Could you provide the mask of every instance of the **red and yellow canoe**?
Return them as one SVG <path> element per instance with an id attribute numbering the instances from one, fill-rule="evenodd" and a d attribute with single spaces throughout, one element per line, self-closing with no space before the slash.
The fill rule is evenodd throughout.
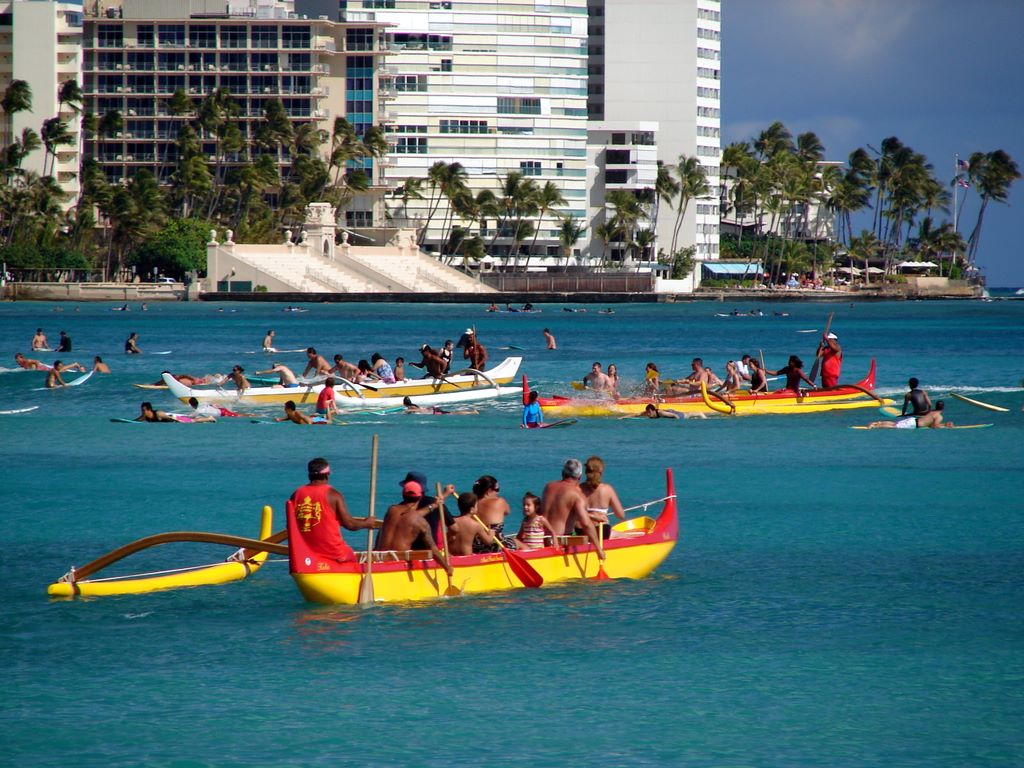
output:
<path id="1" fill-rule="evenodd" d="M 741 390 L 725 395 L 710 394 L 706 389 L 691 395 L 635 398 L 603 399 L 570 398 L 557 396 L 539 399 L 545 415 L 557 418 L 589 416 L 622 416 L 642 414 L 649 403 L 656 403 L 660 409 L 671 410 L 684 415 L 713 415 L 798 414 L 891 405 L 894 401 L 875 396 L 876 364 L 873 358 L 867 376 L 855 384 L 840 385 L 833 388 L 796 392 L 785 389 L 767 393 L 752 393 L 748 390 Z"/>
<path id="2" fill-rule="evenodd" d="M 451 579 L 429 553 L 399 553 L 375 552 L 371 575 L 375 602 L 397 602 L 438 598 L 454 590 L 471 593 L 511 590 L 525 587 L 500 553 L 452 557 L 451 562 L 454 573 Z M 656 569 L 672 551 L 678 536 L 678 516 L 672 471 L 666 470 L 667 485 L 665 497 L 652 503 L 664 502 L 659 518 L 636 517 L 614 526 L 612 536 L 604 542 L 605 553 L 604 572 L 611 578 L 644 578 Z M 330 604 L 358 604 L 361 584 L 367 566 L 361 562 L 340 563 L 320 558 L 311 552 L 292 552 L 292 575 L 302 595 L 311 602 Z M 580 537 L 565 537 L 566 543 L 562 546 L 516 551 L 515 556 L 528 563 L 548 584 L 596 577 L 601 564 L 593 546 Z"/>

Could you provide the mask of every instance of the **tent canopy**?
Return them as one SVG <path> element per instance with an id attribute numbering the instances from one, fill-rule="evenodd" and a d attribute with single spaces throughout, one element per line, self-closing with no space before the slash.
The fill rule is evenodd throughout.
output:
<path id="1" fill-rule="evenodd" d="M 937 268 L 938 265 L 930 261 L 919 262 L 909 261 L 905 261 L 898 264 L 897 267 L 901 269 L 924 269 Z"/>

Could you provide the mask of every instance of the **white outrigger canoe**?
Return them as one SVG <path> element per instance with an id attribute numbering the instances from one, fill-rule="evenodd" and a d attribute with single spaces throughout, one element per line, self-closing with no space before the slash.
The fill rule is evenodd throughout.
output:
<path id="1" fill-rule="evenodd" d="M 523 357 L 509 357 L 493 368 L 485 371 L 469 369 L 450 374 L 441 379 L 432 378 L 408 379 L 392 384 L 360 384 L 333 374 L 337 408 L 389 407 L 402 405 L 403 398 L 411 397 L 417 405 L 440 405 L 496 398 L 505 395 L 520 395 L 520 387 L 502 385 L 508 384 L 515 378 Z M 299 405 L 315 404 L 323 385 L 322 380 L 296 387 L 267 386 L 251 387 L 240 394 L 232 386 L 212 388 L 206 387 L 190 388 L 165 371 L 162 377 L 172 395 L 185 403 L 193 396 L 200 402 L 228 403 L 257 405 L 282 404 L 290 400 Z"/>

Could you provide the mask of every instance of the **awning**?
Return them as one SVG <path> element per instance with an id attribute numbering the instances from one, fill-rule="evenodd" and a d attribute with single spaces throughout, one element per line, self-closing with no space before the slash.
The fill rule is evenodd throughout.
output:
<path id="1" fill-rule="evenodd" d="M 863 273 L 859 268 L 853 267 L 839 266 L 833 271 L 840 272 L 855 275 L 859 275 Z"/>
<path id="2" fill-rule="evenodd" d="M 733 263 L 711 262 L 702 262 L 702 265 L 708 274 L 715 276 L 741 276 L 746 275 L 752 277 L 763 273 L 763 266 L 759 263 Z"/>
<path id="3" fill-rule="evenodd" d="M 929 269 L 938 267 L 938 265 L 930 261 L 919 262 L 909 261 L 905 261 L 898 264 L 897 267 L 901 269 Z"/>

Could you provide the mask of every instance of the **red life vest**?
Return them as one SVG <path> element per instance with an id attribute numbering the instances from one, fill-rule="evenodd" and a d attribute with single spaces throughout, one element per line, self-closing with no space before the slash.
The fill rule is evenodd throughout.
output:
<path id="1" fill-rule="evenodd" d="M 822 356 L 821 372 L 822 384 L 825 386 L 836 386 L 840 375 L 842 362 L 842 354 L 834 352 L 831 348 L 825 350 Z"/>
<path id="2" fill-rule="evenodd" d="M 328 497 L 331 487 L 327 484 L 302 486 L 294 492 L 287 505 L 287 522 L 289 538 L 289 560 L 291 572 L 305 573 L 329 570 L 338 563 L 354 561 L 355 557 L 353 550 L 341 537 L 339 521 L 329 503 Z"/>

